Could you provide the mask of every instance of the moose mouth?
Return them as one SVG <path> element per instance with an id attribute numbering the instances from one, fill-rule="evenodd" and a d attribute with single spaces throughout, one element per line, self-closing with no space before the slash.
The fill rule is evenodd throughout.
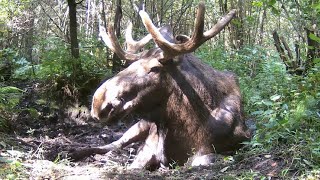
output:
<path id="1" fill-rule="evenodd" d="M 132 110 L 133 109 L 131 105 L 132 105 L 132 103 L 131 101 L 127 102 L 125 100 L 121 99 L 117 99 L 108 103 L 104 109 L 100 112 L 101 121 L 103 125 L 109 125 L 118 121 L 119 121 L 128 115 Z"/>

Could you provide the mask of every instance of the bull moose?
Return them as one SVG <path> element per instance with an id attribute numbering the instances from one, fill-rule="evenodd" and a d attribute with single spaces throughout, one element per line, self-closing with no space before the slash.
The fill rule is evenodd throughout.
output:
<path id="1" fill-rule="evenodd" d="M 173 161 L 181 165 L 190 160 L 192 166 L 205 165 L 212 163 L 214 153 L 223 153 L 235 151 L 241 146 L 241 142 L 249 140 L 251 136 L 250 131 L 245 124 L 239 86 L 235 75 L 230 72 L 224 72 L 216 70 L 195 57 L 192 53 L 205 42 L 219 33 L 231 20 L 234 16 L 236 11 L 232 10 L 218 21 L 210 30 L 204 32 L 204 21 L 205 7 L 204 3 L 200 3 L 197 12 L 194 31 L 192 36 L 179 35 L 174 38 L 172 31 L 168 25 L 158 29 L 144 10 L 138 11 L 143 23 L 149 34 L 139 41 L 132 40 L 132 24 L 128 25 L 126 32 L 126 50 L 122 49 L 114 33 L 113 29 L 110 25 L 107 32 L 101 30 L 100 35 L 107 46 L 122 59 L 131 63 L 128 67 L 103 83 L 94 94 L 92 102 L 91 116 L 105 124 L 118 121 L 130 114 L 137 114 L 142 119 L 128 129 L 119 140 L 101 147 L 90 148 L 85 154 L 101 154 L 118 148 L 122 148 L 134 142 L 142 141 L 143 143 L 130 168 L 156 168 L 162 165 L 167 165 Z M 157 46 L 148 50 L 140 50 L 152 39 Z"/>

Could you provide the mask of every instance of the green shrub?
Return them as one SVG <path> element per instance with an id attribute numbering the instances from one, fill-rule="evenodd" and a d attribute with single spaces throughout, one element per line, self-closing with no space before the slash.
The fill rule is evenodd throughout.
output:
<path id="1" fill-rule="evenodd" d="M 5 132 L 10 130 L 10 120 L 13 114 L 19 111 L 15 108 L 16 106 L 19 102 L 23 92 L 21 89 L 12 86 L 8 86 L 1 84 L 0 85 L 0 132 Z"/>
<path id="2" fill-rule="evenodd" d="M 252 118 L 256 121 L 257 130 L 255 135 L 249 144 L 252 146 L 252 151 L 260 150 L 265 151 L 269 151 L 278 147 L 283 147 L 281 152 L 288 157 L 293 159 L 295 164 L 303 169 L 307 167 L 311 168 L 319 167 L 320 161 L 320 120 L 320 88 L 319 84 L 320 80 L 320 64 L 316 59 L 314 68 L 308 72 L 306 76 L 298 76 L 287 73 L 284 65 L 279 58 L 277 53 L 272 50 L 267 50 L 257 47 L 246 47 L 238 51 L 229 52 L 219 48 L 213 50 L 205 46 L 203 49 L 196 53 L 207 63 L 220 70 L 229 70 L 234 72 L 238 75 L 243 96 L 245 109 L 248 118 Z"/>

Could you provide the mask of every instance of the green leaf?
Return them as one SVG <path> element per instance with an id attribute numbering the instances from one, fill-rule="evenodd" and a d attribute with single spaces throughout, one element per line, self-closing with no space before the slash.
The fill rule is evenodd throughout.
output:
<path id="1" fill-rule="evenodd" d="M 320 63 L 320 58 L 315 58 L 313 61 L 315 64 Z"/>
<path id="2" fill-rule="evenodd" d="M 11 86 L 7 86 L 5 87 L 0 87 L 0 93 L 6 94 L 9 93 L 19 93 L 24 91 L 16 87 Z"/>
<path id="3" fill-rule="evenodd" d="M 276 2 L 276 0 L 269 0 L 268 4 L 269 6 L 273 6 Z"/>
<path id="4" fill-rule="evenodd" d="M 268 100 L 263 100 L 262 103 L 265 105 L 270 106 L 274 105 L 272 104 L 274 103 Z"/>
<path id="5" fill-rule="evenodd" d="M 271 95 L 270 100 L 275 101 L 276 101 L 281 98 L 281 95 L 278 95 L 276 94 L 272 96 Z"/>
<path id="6" fill-rule="evenodd" d="M 241 24 L 241 22 L 239 20 L 235 19 L 234 19 L 230 22 L 233 24 L 237 26 L 240 26 Z"/>
<path id="7" fill-rule="evenodd" d="M 319 44 L 320 42 L 320 38 L 314 34 L 312 33 L 310 33 L 309 36 L 309 38 L 313 40 L 318 42 Z"/>
<path id="8" fill-rule="evenodd" d="M 276 8 L 273 6 L 271 8 L 272 13 L 276 15 L 279 15 L 280 13 L 280 11 Z"/>
<path id="9" fill-rule="evenodd" d="M 307 165 L 311 167 L 313 167 L 313 164 L 309 161 L 305 159 L 303 159 L 303 162 Z"/>
<path id="10" fill-rule="evenodd" d="M 285 125 L 284 124 L 288 123 L 288 119 L 283 119 L 281 120 L 280 120 L 277 122 L 281 125 Z"/>
<path id="11" fill-rule="evenodd" d="M 250 114 L 252 115 L 259 115 L 263 113 L 265 111 L 259 110 L 261 111 L 255 111 Z"/>
<path id="12" fill-rule="evenodd" d="M 39 116 L 39 112 L 34 108 L 28 108 L 29 111 L 32 118 L 37 118 Z"/>
<path id="13" fill-rule="evenodd" d="M 263 2 L 261 1 L 253 1 L 252 4 L 252 6 L 258 7 L 262 7 L 263 6 Z"/>
<path id="14" fill-rule="evenodd" d="M 266 111 L 265 110 L 264 115 L 269 115 L 273 113 L 274 111 L 270 109 Z"/>
<path id="15" fill-rule="evenodd" d="M 320 3 L 316 4 L 311 7 L 313 8 L 319 12 L 320 12 Z"/>

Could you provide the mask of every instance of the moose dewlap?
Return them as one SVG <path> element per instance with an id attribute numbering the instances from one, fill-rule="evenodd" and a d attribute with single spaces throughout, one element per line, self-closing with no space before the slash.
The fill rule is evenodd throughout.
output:
<path id="1" fill-rule="evenodd" d="M 250 139 L 250 132 L 245 124 L 242 109 L 241 95 L 237 79 L 233 73 L 218 71 L 203 63 L 191 53 L 205 42 L 219 33 L 231 20 L 235 14 L 235 9 L 223 17 L 209 30 L 204 32 L 204 20 L 205 8 L 204 3 L 199 3 L 195 24 L 195 29 L 191 37 L 179 35 L 174 38 L 169 25 L 158 29 L 152 22 L 147 13 L 143 10 L 138 11 L 149 34 L 139 41 L 134 41 L 131 35 L 132 27 L 130 23 L 126 32 L 126 50 L 122 49 L 111 27 L 108 28 L 108 33 L 102 28 L 100 35 L 107 46 L 123 60 L 130 61 L 131 65 L 101 85 L 95 92 L 93 97 L 91 115 L 103 123 L 109 123 L 117 121 L 129 114 L 138 114 L 142 119 L 126 131 L 120 139 L 106 146 L 93 148 L 91 153 L 105 153 L 116 148 L 121 148 L 138 141 L 144 142 L 130 168 L 158 168 L 161 164 L 167 165 L 172 161 L 182 165 L 189 159 L 192 165 L 206 165 L 212 163 L 212 154 L 234 151 L 240 147 L 240 143 Z M 157 46 L 148 50 L 140 51 L 152 39 Z"/>

